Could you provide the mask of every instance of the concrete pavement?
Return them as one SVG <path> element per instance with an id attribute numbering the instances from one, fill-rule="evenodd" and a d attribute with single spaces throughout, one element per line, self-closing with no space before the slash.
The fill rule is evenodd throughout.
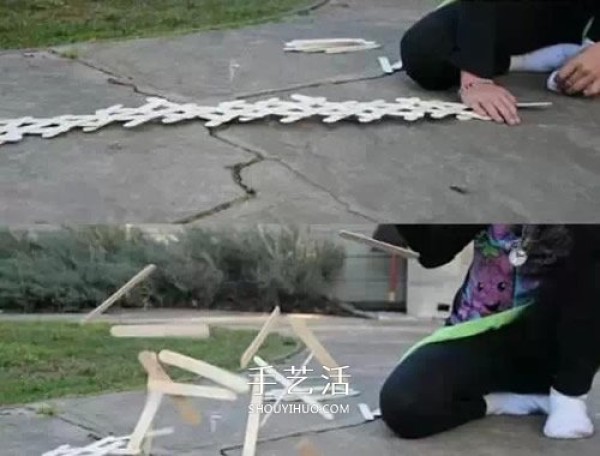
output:
<path id="1" fill-rule="evenodd" d="M 327 317 L 313 321 L 315 331 L 324 344 L 341 364 L 349 366 L 352 387 L 362 392 L 359 397 L 337 400 L 340 405 L 348 404 L 350 413 L 338 415 L 334 421 L 328 422 L 316 416 L 295 414 L 275 415 L 261 432 L 258 454 L 262 456 L 293 455 L 295 447 L 302 438 L 309 438 L 320 450 L 322 455 L 340 455 L 363 456 L 370 453 L 384 456 L 409 455 L 473 455 L 528 456 L 542 454 L 553 456 L 591 456 L 597 454 L 600 435 L 586 441 L 560 442 L 548 440 L 541 435 L 542 418 L 489 418 L 436 437 L 418 441 L 401 440 L 392 435 L 380 421 L 365 423 L 357 408 L 357 403 L 365 403 L 376 409 L 378 392 L 383 381 L 405 350 L 436 327 L 438 323 L 402 318 L 389 318 L 379 321 Z M 0 409 L 0 456 L 38 455 L 61 444 L 82 444 L 112 432 L 121 435 L 130 431 L 143 404 L 144 396 L 140 391 L 52 401 L 56 416 L 48 417 L 35 414 L 36 405 L 14 409 Z M 176 434 L 156 440 L 156 454 L 184 456 L 199 455 L 239 455 L 246 421 L 246 398 L 234 404 L 203 401 L 194 402 L 204 415 L 204 423 L 196 429 L 182 424 L 171 404 L 167 402 L 161 410 L 156 427 L 175 426 Z M 596 424 L 600 427 L 600 384 L 591 393 L 591 412 Z M 287 366 L 298 366 L 305 355 L 301 354 L 286 362 Z M 210 421 L 216 423 L 211 431 Z"/>
<path id="2" fill-rule="evenodd" d="M 477 222 L 502 219 L 508 221 L 598 221 L 600 194 L 600 103 L 559 97 L 545 91 L 539 76 L 510 76 L 507 83 L 522 100 L 555 102 L 551 110 L 524 112 L 524 124 L 515 129 L 482 122 L 428 121 L 411 124 L 389 121 L 367 126 L 346 122 L 330 126 L 311 121 L 286 126 L 269 121 L 230 126 L 209 132 L 199 124 L 169 126 L 155 125 L 129 131 L 116 127 L 88 135 L 76 132 L 48 141 L 33 138 L 0 148 L 0 217 L 5 224 L 57 223 L 274 222 L 312 223 L 415 222 Z M 148 94 L 175 100 L 210 104 L 235 98 L 257 99 L 299 92 L 339 100 L 368 100 L 416 95 L 426 98 L 454 99 L 454 94 L 424 94 L 402 75 L 382 76 L 377 60 L 378 55 L 398 56 L 398 43 L 403 31 L 437 2 L 430 0 L 377 0 L 366 4 L 357 0 L 337 0 L 309 15 L 291 18 L 283 23 L 159 38 L 73 45 L 68 48 L 69 59 L 56 54 L 67 50 L 0 53 L 0 118 L 86 113 L 118 103 L 130 106 L 141 105 Z M 283 43 L 290 39 L 346 35 L 359 36 L 383 43 L 383 50 L 328 56 L 283 53 Z"/>

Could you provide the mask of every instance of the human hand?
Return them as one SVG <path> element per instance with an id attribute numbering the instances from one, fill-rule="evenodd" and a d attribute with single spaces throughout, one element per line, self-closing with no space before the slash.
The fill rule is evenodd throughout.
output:
<path id="1" fill-rule="evenodd" d="M 600 96 L 600 42 L 590 46 L 582 52 L 570 60 L 559 72 L 556 78 L 559 88 L 565 93 L 569 95 L 574 95 L 581 94 L 587 97 L 595 97 Z"/>
<path id="2" fill-rule="evenodd" d="M 461 99 L 463 103 L 471 108 L 480 115 L 489 117 L 499 123 L 506 123 L 510 125 L 516 125 L 520 123 L 520 119 L 517 109 L 517 100 L 509 91 L 489 80 L 480 79 L 467 82 L 463 82 L 463 86 L 460 91 Z"/>

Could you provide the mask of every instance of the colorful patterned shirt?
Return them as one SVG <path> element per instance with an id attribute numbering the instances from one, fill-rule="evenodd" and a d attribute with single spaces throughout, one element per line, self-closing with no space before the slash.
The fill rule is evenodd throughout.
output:
<path id="1" fill-rule="evenodd" d="M 523 273 L 523 269 L 512 265 L 509 256 L 510 252 L 520 240 L 520 227 L 508 225 L 492 225 L 475 238 L 475 245 L 474 258 L 464 284 L 456 296 L 451 316 L 447 319 L 450 325 L 480 318 L 535 302 L 540 283 L 539 278 L 534 278 Z"/>

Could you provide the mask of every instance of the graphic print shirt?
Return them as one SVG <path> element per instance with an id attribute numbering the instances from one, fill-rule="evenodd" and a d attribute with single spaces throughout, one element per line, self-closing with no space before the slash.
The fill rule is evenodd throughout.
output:
<path id="1" fill-rule="evenodd" d="M 483 317 L 535 302 L 536 292 L 541 284 L 539 278 L 534 278 L 523 273 L 523 269 L 512 265 L 509 256 L 510 252 L 520 240 L 520 227 L 508 225 L 492 225 L 475 237 L 475 245 L 474 258 L 464 284 L 457 294 L 454 303 L 452 312 L 447 323 L 451 325 Z"/>

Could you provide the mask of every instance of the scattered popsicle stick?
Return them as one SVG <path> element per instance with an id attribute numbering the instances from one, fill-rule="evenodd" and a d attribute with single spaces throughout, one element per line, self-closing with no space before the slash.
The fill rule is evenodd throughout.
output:
<path id="1" fill-rule="evenodd" d="M 263 359 L 255 355 L 254 361 L 258 366 L 263 368 L 266 373 L 267 373 L 276 381 L 289 391 L 294 386 L 292 382 L 263 360 Z M 332 414 L 325 410 L 319 402 L 308 395 L 304 395 L 296 394 L 304 402 L 315 407 L 318 411 L 318 413 L 328 420 L 333 420 L 334 418 Z"/>
<path id="2" fill-rule="evenodd" d="M 292 315 L 287 318 L 295 333 L 304 343 L 315 356 L 323 366 L 321 367 L 338 368 L 340 367 L 330 354 L 307 325 L 305 320 Z"/>
<path id="3" fill-rule="evenodd" d="M 372 412 L 370 408 L 367 404 L 363 403 L 357 404 L 359 409 L 366 421 L 371 421 L 375 420 L 375 417 Z"/>
<path id="4" fill-rule="evenodd" d="M 200 360 L 195 359 L 169 350 L 164 350 L 159 353 L 160 362 L 188 371 L 205 378 L 213 381 L 221 385 L 238 393 L 245 393 L 249 391 L 250 387 L 246 379 L 227 371 Z"/>
<path id="5" fill-rule="evenodd" d="M 132 324 L 130 325 L 116 325 L 112 327 L 110 331 L 112 336 L 122 338 L 179 338 L 202 339 L 206 339 L 210 337 L 210 333 L 209 326 L 205 324 L 184 325 L 170 324 L 162 324 L 142 325 Z"/>
<path id="6" fill-rule="evenodd" d="M 124 296 L 140 283 L 153 273 L 156 269 L 155 265 L 152 264 L 147 266 L 101 304 L 89 313 L 81 320 L 81 324 L 85 324 L 96 316 L 101 314 L 107 310 L 116 302 Z"/>
<path id="7" fill-rule="evenodd" d="M 380 241 L 374 239 L 365 235 L 364 235 L 343 230 L 338 233 L 342 238 L 364 244 L 391 254 L 400 256 L 407 259 L 419 259 L 419 254 L 411 250 Z"/>
<path id="8" fill-rule="evenodd" d="M 148 351 L 143 351 L 138 355 L 138 359 L 148 375 L 149 379 L 169 382 L 173 381 L 162 367 L 159 362 L 156 353 Z M 201 416 L 192 405 L 190 401 L 184 397 L 176 396 L 171 396 L 180 414 L 186 423 L 196 426 L 201 423 Z"/>
<path id="9" fill-rule="evenodd" d="M 277 306 L 266 321 L 256 337 L 251 343 L 243 354 L 240 361 L 241 368 L 245 369 L 258 351 L 276 324 L 280 316 L 281 312 L 279 306 Z"/>
<path id="10" fill-rule="evenodd" d="M 254 385 L 252 389 L 252 395 L 251 404 L 249 411 L 244 443 L 242 452 L 242 456 L 255 456 L 258 439 L 260 412 L 260 408 L 263 403 L 262 387 L 257 376 L 255 376 Z"/>
<path id="11" fill-rule="evenodd" d="M 227 389 L 223 388 L 207 386 L 202 386 L 179 383 L 155 380 L 150 380 L 148 383 L 148 389 L 152 392 L 158 392 L 169 395 L 180 396 L 203 398 L 226 401 L 234 401 L 237 399 L 237 395 L 233 392 Z"/>
<path id="12" fill-rule="evenodd" d="M 384 56 L 379 56 L 378 60 L 382 69 L 384 73 L 389 74 L 393 74 L 394 70 L 389 59 L 388 58 Z"/>

